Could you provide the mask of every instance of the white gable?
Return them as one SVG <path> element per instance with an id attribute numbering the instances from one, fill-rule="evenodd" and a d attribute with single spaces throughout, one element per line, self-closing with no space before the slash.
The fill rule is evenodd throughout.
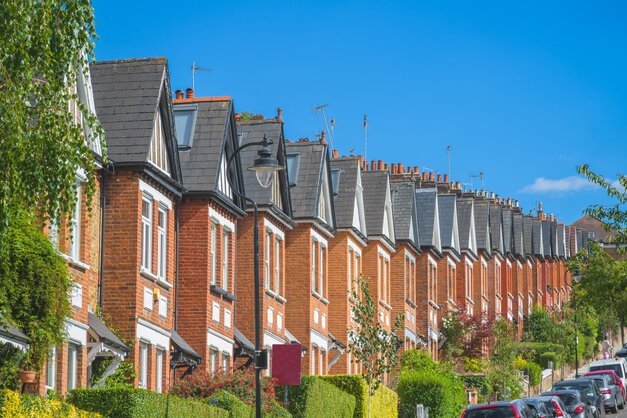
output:
<path id="1" fill-rule="evenodd" d="M 392 207 L 391 196 L 389 180 L 386 185 L 386 192 L 384 213 L 383 226 L 382 230 L 383 234 L 393 242 L 395 242 Z"/>
<path id="2" fill-rule="evenodd" d="M 231 187 L 228 181 L 227 166 L 227 156 L 225 151 L 222 156 L 220 163 L 220 171 L 219 171 L 217 187 L 219 191 L 220 191 L 230 198 L 232 199 L 233 195 Z"/>
<path id="3" fill-rule="evenodd" d="M 475 226 L 474 207 L 475 206 L 471 205 L 471 209 L 470 224 L 468 241 L 469 243 L 469 249 L 475 253 L 476 255 L 477 251 L 476 235 Z"/>
<path id="4" fill-rule="evenodd" d="M 149 154 L 149 162 L 167 174 L 170 174 L 168 160 L 168 153 L 165 134 L 160 110 L 157 109 L 153 123 L 153 129 Z"/>
<path id="5" fill-rule="evenodd" d="M 415 233 L 414 228 L 413 215 L 410 219 L 409 230 L 409 237 L 410 237 L 415 241 Z M 414 244 L 418 244 L 418 242 L 414 242 L 416 243 Z"/>
<path id="6" fill-rule="evenodd" d="M 274 174 L 274 178 L 271 186 L 272 188 L 271 200 L 275 205 L 281 209 L 283 209 L 283 206 L 281 192 L 280 176 L 279 172 L 275 172 Z"/>
<path id="7" fill-rule="evenodd" d="M 330 226 L 333 227 L 332 221 L 330 188 L 327 170 L 327 165 L 326 160 L 323 160 L 322 173 L 321 185 L 320 189 L 320 193 L 318 201 L 318 217 Z"/>
<path id="8" fill-rule="evenodd" d="M 352 225 L 355 229 L 359 230 L 364 236 L 367 236 L 366 228 L 364 207 L 363 198 L 363 191 L 361 179 L 361 170 L 358 164 L 357 169 L 358 170 L 357 177 L 353 214 L 353 218 Z"/>
<path id="9" fill-rule="evenodd" d="M 77 83 L 77 92 L 79 99 L 85 106 L 90 113 L 95 116 L 96 115 L 96 111 L 89 68 L 86 69 L 88 70 L 79 72 Z M 102 155 L 101 143 L 100 138 L 93 136 L 86 127 L 85 129 L 86 140 L 91 149 L 98 155 Z"/>
<path id="10" fill-rule="evenodd" d="M 504 238 L 503 225 L 501 222 L 499 225 L 499 249 L 503 251 L 504 249 Z"/>
<path id="11" fill-rule="evenodd" d="M 452 241 L 452 248 L 456 249 L 458 251 L 460 250 L 459 235 L 458 227 L 457 208 L 455 203 L 453 206 L 454 211 L 453 212 L 453 220 Z"/>
<path id="12" fill-rule="evenodd" d="M 432 240 L 434 244 L 434 246 L 439 250 L 437 251 L 441 251 L 441 244 L 439 216 L 439 209 L 437 195 L 434 199 L 435 204 L 434 213 L 434 218 L 433 235 Z"/>

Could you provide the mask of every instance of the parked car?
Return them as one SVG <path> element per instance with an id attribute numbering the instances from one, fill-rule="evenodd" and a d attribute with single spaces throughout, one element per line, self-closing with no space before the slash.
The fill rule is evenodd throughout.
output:
<path id="1" fill-rule="evenodd" d="M 493 402 L 468 406 L 469 407 L 462 413 L 461 418 L 534 418 L 533 413 L 523 401 L 516 399 L 518 400 Z"/>
<path id="2" fill-rule="evenodd" d="M 599 370 L 586 373 L 585 376 L 606 375 L 610 376 L 615 383 L 621 390 L 623 398 L 623 406 L 619 405 L 619 408 L 623 409 L 627 400 L 627 389 L 624 384 L 622 380 L 616 374 L 613 370 Z"/>
<path id="3" fill-rule="evenodd" d="M 540 396 L 556 396 L 560 398 L 565 406 L 567 411 L 571 418 L 595 418 L 591 406 L 590 401 L 578 390 L 558 390 L 544 393 Z"/>
<path id="4" fill-rule="evenodd" d="M 585 377 L 575 380 L 567 380 L 556 382 L 553 385 L 552 391 L 559 390 L 577 390 L 581 392 L 584 401 L 590 405 L 593 413 L 593 418 L 598 418 L 605 417 L 605 411 L 603 403 L 603 399 L 597 385 L 589 378 Z"/>
<path id="5" fill-rule="evenodd" d="M 596 361 L 591 363 L 589 367 L 589 371 L 606 370 L 613 370 L 616 374 L 623 382 L 624 386 L 627 387 L 627 360 L 624 358 L 620 358 L 618 359 L 612 359 L 602 360 Z"/>
<path id="6" fill-rule="evenodd" d="M 603 399 L 603 403 L 606 410 L 610 410 L 614 413 L 618 413 L 619 405 L 623 405 L 622 390 L 613 381 L 609 375 L 606 374 L 594 375 L 588 377 L 597 383 Z"/>
<path id="7" fill-rule="evenodd" d="M 572 418 L 568 412 L 566 407 L 563 402 L 559 396 L 538 396 L 536 398 L 543 402 L 553 417 L 558 418 Z"/>
<path id="8" fill-rule="evenodd" d="M 536 397 L 528 398 L 523 399 L 523 401 L 531 411 L 534 418 L 553 418 L 553 413 L 550 412 L 542 400 Z"/>
<path id="9" fill-rule="evenodd" d="M 623 348 L 614 353 L 614 357 L 623 358 L 623 359 L 627 359 L 627 348 Z"/>

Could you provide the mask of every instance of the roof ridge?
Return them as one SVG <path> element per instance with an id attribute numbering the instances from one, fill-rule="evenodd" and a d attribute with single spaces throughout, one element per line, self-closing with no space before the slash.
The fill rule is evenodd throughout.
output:
<path id="1" fill-rule="evenodd" d="M 135 62 L 152 61 L 167 62 L 167 57 L 145 57 L 143 58 L 135 58 L 117 59 L 98 61 L 93 61 L 89 64 L 94 65 L 106 64 L 117 63 L 130 63 Z"/>

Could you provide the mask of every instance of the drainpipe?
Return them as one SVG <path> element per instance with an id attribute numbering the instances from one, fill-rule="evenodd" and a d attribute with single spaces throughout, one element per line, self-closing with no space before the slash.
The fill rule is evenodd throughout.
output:
<path id="1" fill-rule="evenodd" d="M 100 186 L 100 214 L 101 218 L 100 233 L 100 244 L 99 253 L 100 253 L 99 266 L 98 300 L 98 308 L 102 311 L 103 301 L 104 271 L 104 257 L 105 235 L 106 190 L 107 177 L 110 170 L 113 171 L 113 163 L 110 162 L 104 167 L 102 179 Z"/>
<path id="2" fill-rule="evenodd" d="M 179 206 L 182 202 L 182 197 L 178 202 L 175 208 L 175 267 L 174 278 L 175 282 L 174 303 L 174 322 L 173 326 L 174 330 L 178 329 L 178 289 L 179 282 L 178 278 L 179 266 Z"/>

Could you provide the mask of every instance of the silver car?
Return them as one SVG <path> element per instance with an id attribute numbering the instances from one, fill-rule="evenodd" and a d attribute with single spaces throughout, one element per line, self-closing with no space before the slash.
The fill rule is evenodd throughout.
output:
<path id="1" fill-rule="evenodd" d="M 606 410 L 611 410 L 612 413 L 617 413 L 620 405 L 623 403 L 622 390 L 614 383 L 609 375 L 593 375 L 588 377 L 594 380 L 597 384 L 603 398 L 603 403 Z"/>

